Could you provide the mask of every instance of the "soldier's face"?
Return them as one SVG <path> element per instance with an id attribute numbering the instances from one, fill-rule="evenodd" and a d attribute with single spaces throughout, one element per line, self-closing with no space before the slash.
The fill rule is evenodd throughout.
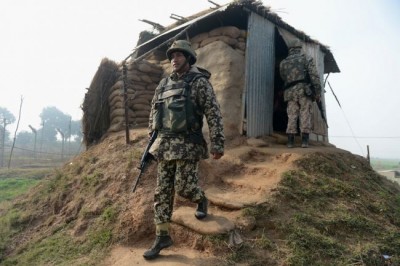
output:
<path id="1" fill-rule="evenodd" d="M 189 69 L 189 64 L 186 59 L 186 58 L 182 52 L 176 51 L 178 52 L 173 52 L 171 55 L 171 64 L 174 72 L 181 74 L 185 72 Z"/>

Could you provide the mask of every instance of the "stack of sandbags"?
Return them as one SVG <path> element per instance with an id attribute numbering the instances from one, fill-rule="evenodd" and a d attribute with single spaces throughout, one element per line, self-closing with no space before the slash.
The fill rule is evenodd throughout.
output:
<path id="1" fill-rule="evenodd" d="M 245 30 L 242 30 L 234 26 L 224 26 L 226 27 L 221 27 L 214 29 L 209 32 L 205 32 L 195 36 L 190 40 L 194 49 L 198 49 L 216 41 L 221 41 L 225 43 L 230 46 L 238 52 L 243 55 L 245 54 L 246 44 L 246 38 L 247 34 Z"/>
<path id="2" fill-rule="evenodd" d="M 242 96 L 244 85 L 246 38 L 246 31 L 233 26 L 226 26 L 217 28 L 210 31 L 199 34 L 193 37 L 190 41 L 198 57 L 196 65 L 204 68 L 212 73 L 210 81 L 214 88 L 218 100 L 220 104 L 223 117 L 225 134 L 228 137 L 239 135 L 241 126 L 238 121 L 238 117 L 242 117 Z M 163 60 L 159 58 L 161 67 L 166 74 L 172 71 L 171 65 L 168 59 Z M 208 128 L 205 122 L 204 134 L 207 135 Z"/>
<path id="3" fill-rule="evenodd" d="M 171 64 L 169 60 L 170 59 L 166 59 L 162 61 L 160 61 L 160 65 L 164 72 L 167 73 L 171 73 L 172 71 Z"/>
<path id="4" fill-rule="evenodd" d="M 239 132 L 237 118 L 241 116 L 241 101 L 242 91 L 244 84 L 244 58 L 246 47 L 246 31 L 233 26 L 227 26 L 214 29 L 212 31 L 199 34 L 191 39 L 192 46 L 198 55 L 198 65 L 207 69 L 212 73 L 211 80 L 220 103 L 224 117 L 224 126 L 226 127 L 227 135 L 235 135 Z M 138 63 L 128 63 L 127 68 L 127 96 L 128 116 L 129 124 L 130 128 L 135 127 L 146 127 L 148 124 L 149 115 L 151 107 L 150 104 L 154 94 L 154 91 L 162 77 L 168 75 L 172 71 L 170 63 L 164 52 L 156 51 Z M 125 115 L 124 104 L 123 83 L 122 77 L 111 89 L 109 98 L 111 126 L 109 131 L 119 131 L 124 129 L 125 125 Z M 122 74 L 122 66 L 120 70 Z"/>
<path id="5" fill-rule="evenodd" d="M 199 34 L 192 38 L 190 40 L 192 47 L 195 51 L 216 41 L 221 41 L 225 43 L 234 49 L 234 50 L 242 55 L 245 55 L 246 43 L 247 32 L 238 28 L 234 26 L 227 26 L 214 29 L 212 31 Z M 158 54 L 157 60 L 159 60 L 159 63 L 164 72 L 169 73 L 173 70 L 171 70 L 170 62 L 167 58 L 162 60 Z"/>
<path id="6" fill-rule="evenodd" d="M 230 137 L 237 136 L 241 131 L 241 126 L 240 121 L 243 114 L 242 98 L 245 76 L 245 60 L 246 38 L 246 32 L 235 27 L 231 26 L 217 28 L 207 33 L 202 33 L 191 39 L 192 44 L 198 56 L 196 65 L 207 69 L 211 74 L 210 81 L 214 88 L 214 90 L 220 105 L 224 124 L 224 132 L 226 137 Z M 204 133 L 207 136 L 208 129 L 205 122 Z"/>
<path id="7" fill-rule="evenodd" d="M 141 60 L 141 62 L 127 63 L 127 75 L 126 79 L 127 93 L 126 98 L 129 128 L 145 127 L 147 126 L 151 107 L 150 104 L 154 94 L 155 89 L 161 79 L 163 72 L 162 68 L 159 65 L 159 61 L 151 61 Z M 121 73 L 121 78 L 117 81 L 111 89 L 109 98 L 110 114 L 110 122 L 111 120 L 109 131 L 119 131 L 125 129 L 125 114 L 124 81 Z M 122 65 L 120 68 L 122 74 Z"/>

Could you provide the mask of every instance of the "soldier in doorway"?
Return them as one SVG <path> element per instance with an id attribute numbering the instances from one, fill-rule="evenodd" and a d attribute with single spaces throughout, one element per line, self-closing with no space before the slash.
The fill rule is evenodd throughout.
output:
<path id="1" fill-rule="evenodd" d="M 203 118 L 205 116 L 210 130 L 211 154 L 214 159 L 220 159 L 224 153 L 224 136 L 221 112 L 213 88 L 208 79 L 212 76 L 208 71 L 195 66 L 196 54 L 187 40 L 176 40 L 167 51 L 167 56 L 171 63 L 173 71 L 169 77 L 163 79 L 157 87 L 152 101 L 149 125 L 150 135 L 154 131 L 158 131 L 158 137 L 154 145 L 158 146 L 157 151 L 153 153 L 158 161 L 158 175 L 154 198 L 154 208 L 156 231 L 156 239 L 152 247 L 143 254 L 145 259 L 153 259 L 157 257 L 162 249 L 171 246 L 173 242 L 169 233 L 169 227 L 173 210 L 174 197 L 175 193 L 197 204 L 197 208 L 194 215 L 198 219 L 204 219 L 207 215 L 208 201 L 204 192 L 198 184 L 198 163 L 200 159 L 205 159 L 209 157 L 207 144 L 202 134 Z"/>
<path id="2" fill-rule="evenodd" d="M 318 73 L 314 64 L 313 59 L 305 55 L 302 51 L 302 46 L 300 41 L 296 39 L 288 44 L 289 54 L 280 64 L 280 74 L 285 84 L 284 99 L 287 104 L 287 108 L 288 122 L 286 132 L 288 136 L 288 141 L 287 146 L 291 149 L 294 145 L 295 136 L 297 133 L 297 123 L 299 119 L 300 130 L 302 138 L 302 147 L 307 148 L 309 144 L 309 135 L 312 130 L 312 123 L 313 101 L 315 100 L 320 101 L 321 85 Z"/>

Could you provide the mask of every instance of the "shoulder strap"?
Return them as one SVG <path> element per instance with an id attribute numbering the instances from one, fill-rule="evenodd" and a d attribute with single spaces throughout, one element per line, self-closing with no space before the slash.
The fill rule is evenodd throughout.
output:
<path id="1" fill-rule="evenodd" d="M 157 96 L 158 95 L 164 90 L 164 88 L 168 82 L 168 78 L 163 78 L 160 82 L 158 88 L 157 86 L 155 93 L 156 91 Z"/>
<path id="2" fill-rule="evenodd" d="M 197 79 L 201 77 L 206 77 L 201 73 L 189 73 L 189 74 L 185 76 L 184 81 L 190 85 Z"/>

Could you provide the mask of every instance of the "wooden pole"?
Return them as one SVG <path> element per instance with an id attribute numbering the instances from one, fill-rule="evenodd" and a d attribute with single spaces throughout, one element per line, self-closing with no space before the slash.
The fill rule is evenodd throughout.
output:
<path id="1" fill-rule="evenodd" d="M 5 145 L 5 139 L 6 129 L 7 123 L 6 118 L 3 118 L 3 129 L 1 142 L 2 146 L 1 145 L 0 162 L 0 167 L 3 167 L 4 165 L 4 161 Z"/>
<path id="2" fill-rule="evenodd" d="M 62 144 L 61 157 L 62 161 L 64 158 L 64 148 L 65 136 L 64 132 L 61 131 L 61 129 L 57 128 L 56 129 L 60 134 L 62 138 Z"/>
<path id="3" fill-rule="evenodd" d="M 126 61 L 124 61 L 122 62 L 123 74 L 123 82 L 124 98 L 125 124 L 126 141 L 126 145 L 130 143 L 129 130 L 129 126 L 128 107 L 128 102 L 127 83 L 127 70 Z"/>
<path id="4" fill-rule="evenodd" d="M 17 132 L 19 127 L 19 124 L 21 116 L 22 106 L 23 102 L 23 98 L 21 95 L 20 104 L 18 120 L 14 135 L 13 143 L 11 148 L 10 155 L 8 163 L 8 169 L 10 169 L 11 162 L 13 151 L 15 145 Z"/>
<path id="5" fill-rule="evenodd" d="M 35 135 L 34 142 L 34 159 L 36 159 L 36 150 L 37 134 L 37 130 L 33 127 L 30 125 L 29 126 L 31 130 L 34 134 Z"/>

